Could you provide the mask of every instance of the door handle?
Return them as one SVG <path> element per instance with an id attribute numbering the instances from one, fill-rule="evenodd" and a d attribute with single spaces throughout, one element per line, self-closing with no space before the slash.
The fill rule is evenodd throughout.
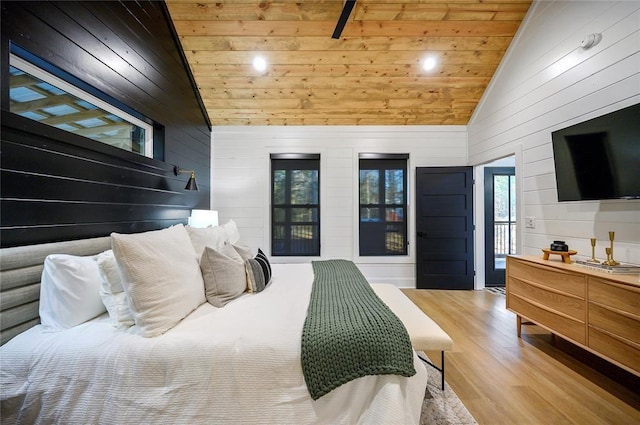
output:
<path id="1" fill-rule="evenodd" d="M 426 234 L 423 232 L 419 231 L 416 233 L 418 237 L 426 237 Z"/>

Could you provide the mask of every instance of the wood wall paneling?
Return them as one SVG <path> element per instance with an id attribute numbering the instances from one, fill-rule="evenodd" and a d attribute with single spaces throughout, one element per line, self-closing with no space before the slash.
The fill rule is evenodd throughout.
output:
<path id="1" fill-rule="evenodd" d="M 163 2 L 32 2 L 2 1 L 2 73 L 1 198 L 1 246 L 5 247 L 107 235 L 111 232 L 133 232 L 151 230 L 186 221 L 190 208 L 209 208 L 210 170 L 210 123 L 191 78 Z M 9 112 L 8 85 L 8 59 L 10 41 L 88 84 L 108 96 L 153 121 L 155 126 L 164 136 L 164 144 L 156 144 L 156 161 L 32 121 Z M 173 175 L 173 165 L 195 171 L 200 190 L 192 193 L 184 190 L 188 175 Z"/>

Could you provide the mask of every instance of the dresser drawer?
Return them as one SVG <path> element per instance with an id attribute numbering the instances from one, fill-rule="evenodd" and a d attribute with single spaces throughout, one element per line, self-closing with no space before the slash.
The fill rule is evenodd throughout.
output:
<path id="1" fill-rule="evenodd" d="M 589 325 L 589 342 L 588 346 L 592 349 L 603 355 L 624 365 L 633 370 L 636 374 L 640 373 L 640 346 L 632 344 L 609 335 Z"/>
<path id="2" fill-rule="evenodd" d="M 510 294 L 518 295 L 519 297 L 538 304 L 544 305 L 545 309 L 561 313 L 584 322 L 586 319 L 586 301 L 582 298 L 576 296 L 549 289 L 538 284 L 531 284 L 516 278 L 511 277 L 509 283 L 509 288 Z"/>
<path id="3" fill-rule="evenodd" d="M 509 277 L 513 277 L 525 281 L 533 282 L 563 292 L 575 295 L 582 298 L 586 298 L 586 279 L 584 275 L 537 265 L 529 265 L 524 262 L 510 259 L 509 264 Z"/>
<path id="4" fill-rule="evenodd" d="M 640 318 L 637 318 L 621 314 L 615 310 L 592 303 L 589 303 L 589 318 L 588 322 L 590 326 L 606 332 L 623 338 L 639 345 L 640 347 Z"/>
<path id="5" fill-rule="evenodd" d="M 640 289 L 634 288 L 627 288 L 622 285 L 602 279 L 593 277 L 589 277 L 588 286 L 589 284 L 588 295 L 589 301 L 616 309 L 630 314 L 640 318 Z"/>
<path id="6" fill-rule="evenodd" d="M 585 322 L 565 316 L 553 311 L 532 303 L 516 294 L 511 294 L 509 308 L 528 319 L 550 330 L 554 333 L 582 344 L 586 344 L 586 326 Z"/>

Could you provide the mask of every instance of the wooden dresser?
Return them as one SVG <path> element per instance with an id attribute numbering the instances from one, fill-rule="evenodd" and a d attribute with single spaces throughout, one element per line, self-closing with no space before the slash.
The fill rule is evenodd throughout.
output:
<path id="1" fill-rule="evenodd" d="M 522 319 L 533 322 L 555 334 L 564 338 L 639 376 L 640 376 L 640 283 L 637 275 L 615 275 L 572 264 L 530 256 L 508 256 L 507 260 L 506 279 L 506 307 L 517 315 L 517 332 L 520 337 Z"/>

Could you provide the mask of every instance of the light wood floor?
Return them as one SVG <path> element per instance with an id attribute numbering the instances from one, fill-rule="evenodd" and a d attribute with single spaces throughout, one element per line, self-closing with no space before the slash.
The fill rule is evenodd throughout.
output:
<path id="1" fill-rule="evenodd" d="M 574 424 L 578 425 L 597 424 L 640 424 L 640 379 L 615 367 L 534 325 L 523 326 L 522 339 L 516 338 L 516 316 L 505 309 L 505 297 L 484 291 L 438 291 L 405 289 L 405 293 L 450 335 L 454 342 L 454 350 L 445 354 L 446 380 L 480 425 L 519 424 Z M 440 359 L 439 353 L 428 353 L 432 359 Z"/>

